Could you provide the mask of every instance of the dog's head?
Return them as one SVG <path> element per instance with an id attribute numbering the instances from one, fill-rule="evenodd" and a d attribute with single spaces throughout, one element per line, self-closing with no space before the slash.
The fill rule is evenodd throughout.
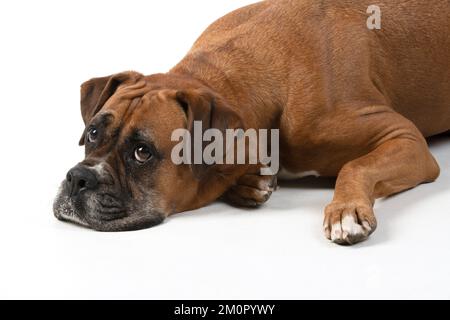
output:
<path id="1" fill-rule="evenodd" d="M 218 96 L 202 85 L 180 77 L 175 78 L 165 75 L 144 76 L 135 72 L 126 72 L 107 77 L 93 79 L 81 85 L 81 111 L 86 127 L 79 144 L 85 146 L 85 160 L 69 170 L 54 203 L 54 214 L 59 220 L 69 221 L 102 231 L 116 231 L 141 229 L 159 224 L 170 214 L 197 208 L 217 199 L 245 169 L 241 166 L 232 166 L 175 164 L 171 156 L 173 149 L 178 142 L 171 139 L 173 131 L 182 127 L 192 131 L 193 121 L 203 121 L 203 129 L 214 128 L 223 131 L 227 128 L 243 128 L 240 116 L 234 111 Z"/>

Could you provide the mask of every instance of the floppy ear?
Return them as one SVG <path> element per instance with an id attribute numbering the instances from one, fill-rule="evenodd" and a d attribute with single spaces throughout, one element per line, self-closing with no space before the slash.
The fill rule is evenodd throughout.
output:
<path id="1" fill-rule="evenodd" d="M 243 121 L 240 115 L 234 110 L 220 97 L 209 91 L 198 89 L 179 91 L 176 94 L 177 101 L 184 110 L 187 116 L 188 129 L 190 133 L 192 141 L 191 146 L 192 150 L 191 154 L 194 155 L 194 149 L 200 147 L 194 145 L 194 122 L 202 121 L 202 136 L 205 131 L 209 129 L 217 129 L 222 133 L 222 137 L 226 137 L 226 129 L 245 129 Z M 202 164 L 195 164 L 192 160 L 192 170 L 197 176 L 205 173 L 205 171 L 211 167 L 202 162 Z M 205 142 L 202 141 L 201 151 L 205 146 Z"/>
<path id="2" fill-rule="evenodd" d="M 137 78 L 142 76 L 138 73 L 130 71 L 116 74 L 106 77 L 94 78 L 86 82 L 81 85 L 81 99 L 80 97 L 81 113 L 84 122 L 86 126 L 94 116 L 102 109 L 104 105 L 122 83 L 132 78 Z M 79 145 L 84 145 L 84 139 L 85 131 L 80 140 Z"/>

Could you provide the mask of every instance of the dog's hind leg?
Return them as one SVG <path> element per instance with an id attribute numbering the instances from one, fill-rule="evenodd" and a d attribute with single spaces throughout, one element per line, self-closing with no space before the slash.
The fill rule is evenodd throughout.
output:
<path id="1" fill-rule="evenodd" d="M 373 210 L 374 199 L 397 193 L 416 186 L 421 183 L 434 181 L 439 176 L 439 166 L 431 154 L 424 138 L 414 124 L 393 110 L 380 108 L 379 112 L 364 115 L 359 121 L 354 123 L 355 127 L 370 132 L 374 145 L 369 153 L 344 165 L 338 174 L 333 202 L 325 208 L 324 231 L 327 238 L 338 244 L 353 244 L 365 240 L 375 229 L 377 224 Z M 359 126 L 364 122 L 364 127 Z"/>

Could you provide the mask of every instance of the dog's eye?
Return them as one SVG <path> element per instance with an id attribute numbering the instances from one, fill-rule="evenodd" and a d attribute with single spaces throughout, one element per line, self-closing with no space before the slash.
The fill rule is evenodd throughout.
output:
<path id="1" fill-rule="evenodd" d="M 88 130 L 87 137 L 88 142 L 92 143 L 96 141 L 98 136 L 98 130 L 95 128 L 93 127 Z"/>
<path id="2" fill-rule="evenodd" d="M 146 162 L 151 159 L 152 155 L 152 153 L 150 149 L 148 147 L 144 146 L 139 146 L 135 149 L 134 154 L 135 160 L 142 164 Z"/>

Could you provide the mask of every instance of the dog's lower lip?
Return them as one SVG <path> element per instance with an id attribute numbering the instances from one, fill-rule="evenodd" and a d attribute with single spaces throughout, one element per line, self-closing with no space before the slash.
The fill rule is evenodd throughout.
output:
<path id="1" fill-rule="evenodd" d="M 103 207 L 102 209 L 98 210 L 98 214 L 101 219 L 106 221 L 115 220 L 123 217 L 126 216 L 126 213 L 124 209 L 123 208 L 113 207 Z"/>
<path id="2" fill-rule="evenodd" d="M 123 211 L 123 208 L 119 206 L 103 204 L 104 203 L 100 203 L 100 205 L 102 209 L 103 210 L 109 212 Z"/>
<path id="3" fill-rule="evenodd" d="M 122 207 L 122 202 L 118 199 L 115 197 L 108 194 L 101 194 L 103 195 L 99 195 L 99 202 L 102 207 L 109 208 L 118 208 Z"/>
<path id="4" fill-rule="evenodd" d="M 126 216 L 124 214 L 118 215 L 105 214 L 100 212 L 98 213 L 100 220 L 105 221 L 110 221 L 117 220 L 124 217 Z"/>
<path id="5" fill-rule="evenodd" d="M 124 209 L 123 205 L 122 205 L 118 203 L 114 203 L 101 201 L 98 201 L 98 203 L 102 211 L 103 210 L 109 212 L 123 211 Z"/>

